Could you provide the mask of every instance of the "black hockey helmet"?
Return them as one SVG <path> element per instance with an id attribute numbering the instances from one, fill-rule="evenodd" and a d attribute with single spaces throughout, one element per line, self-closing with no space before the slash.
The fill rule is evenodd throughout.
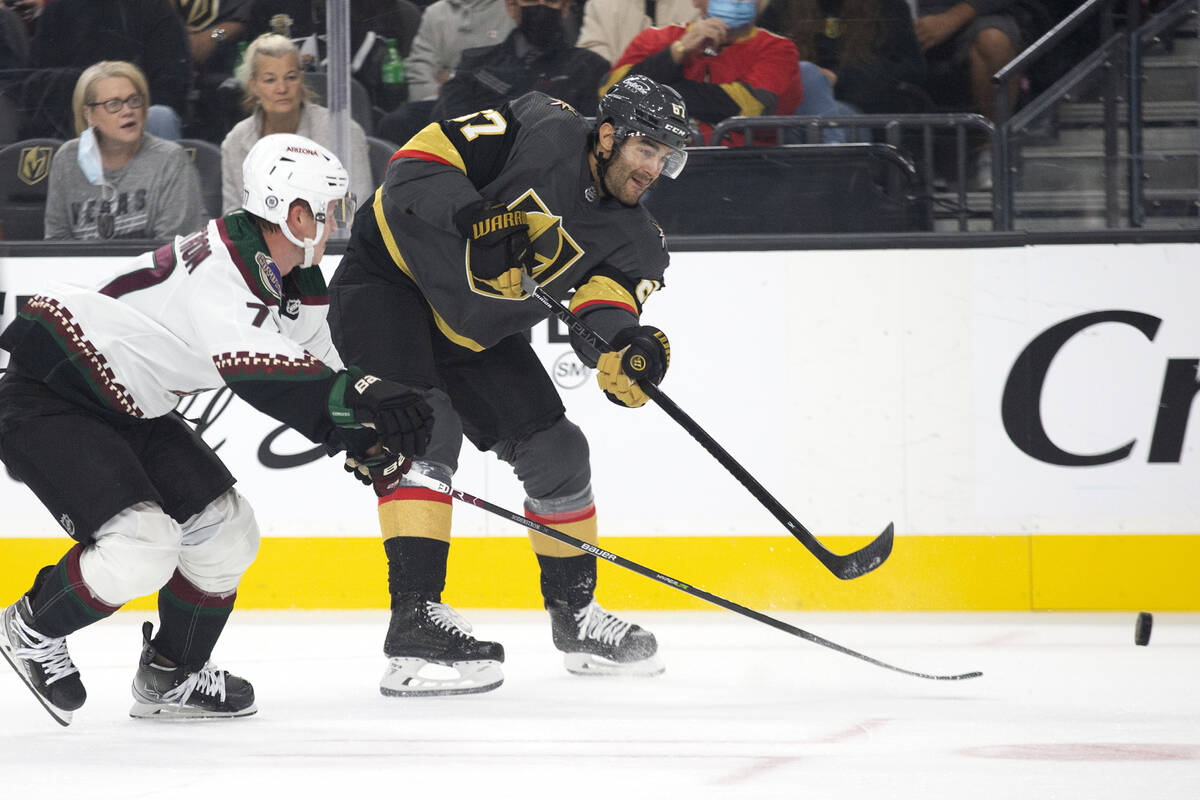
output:
<path id="1" fill-rule="evenodd" d="M 632 136 L 645 136 L 670 148 L 674 152 L 663 172 L 667 177 L 674 178 L 680 174 L 687 160 L 685 148 L 690 137 L 689 126 L 685 102 L 675 89 L 659 83 L 644 75 L 630 75 L 613 85 L 600 101 L 596 121 L 598 126 L 609 121 L 614 127 L 617 144 Z"/>

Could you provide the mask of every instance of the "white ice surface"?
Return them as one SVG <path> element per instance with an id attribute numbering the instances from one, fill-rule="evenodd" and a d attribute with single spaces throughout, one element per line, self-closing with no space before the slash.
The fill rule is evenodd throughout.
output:
<path id="1" fill-rule="evenodd" d="M 505 685 L 487 695 L 393 700 L 378 693 L 386 612 L 236 612 L 215 654 L 216 662 L 255 683 L 260 713 L 244 720 L 173 723 L 129 719 L 129 684 L 140 646 L 139 626 L 146 613 L 124 612 L 71 636 L 70 647 L 90 695 L 69 729 L 56 725 L 5 665 L 0 672 L 0 798 L 301 798 L 457 800 L 615 798 L 898 798 L 902 800 L 1062 798 L 1066 800 L 1200 799 L 1200 614 L 1157 614 L 1150 646 L 1133 645 L 1134 614 L 898 614 L 788 613 L 777 616 L 804 629 L 894 665 L 937 674 L 982 669 L 984 677 L 962 682 L 927 681 L 890 672 L 723 611 L 625 614 L 655 631 L 668 671 L 655 679 L 573 677 L 564 671 L 541 612 L 467 611 L 478 635 L 506 644 Z"/>

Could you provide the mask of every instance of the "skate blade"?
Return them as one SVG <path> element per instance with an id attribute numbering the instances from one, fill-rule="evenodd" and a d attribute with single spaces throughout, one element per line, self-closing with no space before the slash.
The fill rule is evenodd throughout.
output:
<path id="1" fill-rule="evenodd" d="M 568 672 L 578 675 L 647 677 L 657 676 L 665 671 L 665 666 L 657 655 L 634 662 L 621 663 L 588 653 L 564 653 L 564 665 Z"/>
<path id="2" fill-rule="evenodd" d="M 61 725 L 65 727 L 71 724 L 73 717 L 72 711 L 57 708 L 38 692 L 24 670 L 17 662 L 15 656 L 11 655 L 10 647 L 7 640 L 0 644 L 0 652 L 19 677 L 46 711 Z M 1 632 L 0 637 L 5 635 Z"/>
<path id="3" fill-rule="evenodd" d="M 391 657 L 380 683 L 381 695 L 395 697 L 428 696 L 442 696 L 479 693 L 495 690 L 505 680 L 498 661 L 487 660 L 454 662 L 448 665 L 438 664 L 419 658 Z"/>
<path id="4" fill-rule="evenodd" d="M 134 703 L 129 712 L 130 717 L 137 719 L 151 719 L 167 721 L 185 721 L 239 718 L 254 715 L 257 711 L 256 705 L 252 705 L 245 709 L 234 712 L 220 712 L 175 704 L 147 703 L 139 701 Z"/>

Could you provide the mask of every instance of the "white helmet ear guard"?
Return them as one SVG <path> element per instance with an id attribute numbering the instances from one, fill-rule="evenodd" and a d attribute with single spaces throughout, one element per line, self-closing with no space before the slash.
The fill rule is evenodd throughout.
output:
<path id="1" fill-rule="evenodd" d="M 243 210 L 278 225 L 287 239 L 305 250 L 304 267 L 311 266 L 315 244 L 322 238 L 329 204 L 345 197 L 348 187 L 348 174 L 338 158 L 326 148 L 307 138 L 293 134 L 273 134 L 260 138 L 243 162 Z M 317 222 L 315 237 L 300 240 L 292 233 L 287 224 L 289 208 L 296 199 L 307 203 Z"/>

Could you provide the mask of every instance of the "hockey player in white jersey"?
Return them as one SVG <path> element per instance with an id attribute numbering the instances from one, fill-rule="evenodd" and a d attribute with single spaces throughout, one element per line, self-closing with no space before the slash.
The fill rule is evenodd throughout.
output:
<path id="1" fill-rule="evenodd" d="M 259 533 L 251 508 L 216 455 L 174 409 L 181 397 L 226 385 L 242 399 L 334 452 L 347 451 L 383 486 L 398 480 L 408 456 L 419 456 L 428 440 L 432 412 L 416 393 L 343 364 L 332 346 L 326 321 L 327 289 L 317 264 L 333 226 L 332 208 L 347 192 L 347 172 L 328 150 L 299 135 L 270 135 L 260 140 L 244 161 L 244 207 L 137 259 L 125 269 L 91 287 L 55 286 L 29 300 L 0 339 L 11 358 L 0 384 L 0 458 L 35 494 L 76 543 L 59 562 L 40 569 L 30 590 L 2 612 L 0 651 L 46 709 L 65 726 L 87 695 L 66 647 L 66 636 L 107 616 L 135 597 L 158 592 L 159 630 L 143 625 L 143 648 L 133 682 L 133 717 L 242 717 L 256 712 L 251 683 L 211 664 L 210 657 L 233 606 L 239 581 L 257 553 Z"/>

